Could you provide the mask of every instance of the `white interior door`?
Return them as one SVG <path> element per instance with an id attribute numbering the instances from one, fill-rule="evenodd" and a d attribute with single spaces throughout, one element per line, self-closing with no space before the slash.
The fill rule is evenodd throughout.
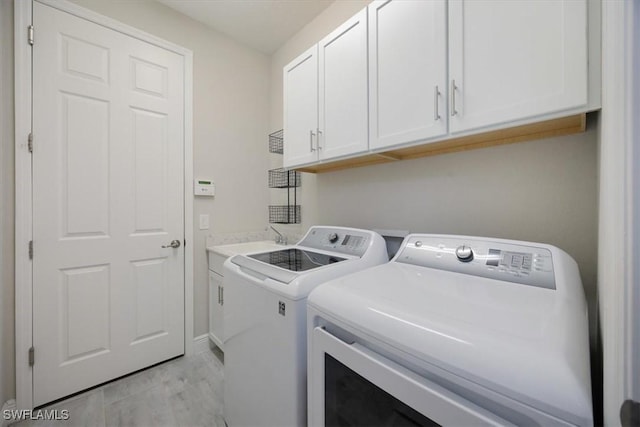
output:
<path id="1" fill-rule="evenodd" d="M 33 227 L 34 245 L 33 276 L 34 406 L 39 405 L 184 353 L 184 215 L 183 211 L 184 81 L 184 58 L 177 54 L 34 1 L 33 19 L 38 36 L 33 51 L 33 130 L 35 141 L 33 156 Z M 174 239 L 180 242 L 180 248 L 161 248 Z"/>

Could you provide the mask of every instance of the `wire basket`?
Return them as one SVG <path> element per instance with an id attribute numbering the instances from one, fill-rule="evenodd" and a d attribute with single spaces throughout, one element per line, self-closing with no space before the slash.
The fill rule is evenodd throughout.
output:
<path id="1" fill-rule="evenodd" d="M 300 205 L 269 205 L 269 223 L 280 224 L 299 224 L 301 221 L 301 209 Z"/>
<path id="2" fill-rule="evenodd" d="M 283 130 L 281 130 L 274 132 L 269 135 L 269 153 L 283 154 Z"/>
<path id="3" fill-rule="evenodd" d="M 287 188 L 300 187 L 301 183 L 301 173 L 293 170 L 287 171 L 283 168 L 276 169 L 268 170 L 269 178 L 269 188 Z"/>

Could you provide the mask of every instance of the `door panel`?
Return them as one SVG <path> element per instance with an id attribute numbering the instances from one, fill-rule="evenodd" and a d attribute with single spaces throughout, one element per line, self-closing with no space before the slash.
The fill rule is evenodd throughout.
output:
<path id="1" fill-rule="evenodd" d="M 369 78 L 370 148 L 378 148 L 416 141 L 446 134 L 447 130 L 446 93 L 447 72 L 446 17 L 446 4 L 445 0 L 431 1 L 403 1 L 381 0 L 369 4 Z"/>
<path id="2" fill-rule="evenodd" d="M 326 37 L 319 44 L 319 127 L 318 144 L 320 161 L 342 156 L 360 153 L 368 149 L 368 126 L 367 13 L 366 7 Z"/>
<path id="3" fill-rule="evenodd" d="M 60 93 L 62 116 L 61 126 L 62 138 L 60 171 L 61 175 L 60 185 L 63 214 L 62 235 L 66 238 L 97 236 L 107 236 L 109 232 L 108 210 L 109 202 L 109 164 L 108 160 L 109 142 L 109 102 L 69 93 Z"/>
<path id="4" fill-rule="evenodd" d="M 223 342 L 224 338 L 224 313 L 223 300 L 224 296 L 223 277 L 215 272 L 210 270 L 209 275 L 209 336 L 218 347 L 222 350 L 224 350 Z"/>
<path id="5" fill-rule="evenodd" d="M 111 350 L 110 336 L 110 319 L 111 315 L 109 310 L 110 280 L 110 269 L 108 265 L 99 265 L 90 267 L 62 269 L 60 273 L 60 305 L 59 310 L 61 327 L 60 342 L 60 348 L 62 352 L 61 364 L 74 363 L 77 359 L 94 356 Z"/>
<path id="6" fill-rule="evenodd" d="M 153 337 L 159 336 L 167 333 L 166 306 L 168 302 L 165 298 L 167 293 L 167 280 L 165 279 L 167 271 L 167 264 L 166 259 L 155 259 L 131 262 L 134 277 L 133 286 L 135 290 L 135 311 L 136 315 L 135 328 L 132 344 L 136 344 Z"/>
<path id="7" fill-rule="evenodd" d="M 161 248 L 174 239 L 183 240 L 184 59 L 179 55 L 34 1 L 34 24 L 40 36 L 33 49 L 33 131 L 36 143 L 33 155 L 33 230 L 35 254 L 33 264 L 33 335 L 36 360 L 34 367 L 34 402 L 37 406 L 184 353 L 184 248 Z"/>
<path id="8" fill-rule="evenodd" d="M 452 101 L 450 127 L 451 132 L 462 131 L 582 106 L 587 103 L 587 55 L 586 0 L 543 0 L 511 1 L 489 0 L 450 0 L 449 5 L 450 80 L 450 87 L 455 82 L 456 89 L 450 94 Z"/>
<path id="9" fill-rule="evenodd" d="M 164 114 L 131 108 L 133 127 L 134 164 L 135 220 L 133 231 L 136 235 L 147 233 L 167 232 L 167 207 L 163 200 L 163 192 L 166 187 L 167 179 L 167 136 L 164 130 L 167 126 L 167 116 Z"/>
<path id="10" fill-rule="evenodd" d="M 318 104 L 318 55 L 317 46 L 315 45 L 284 68 L 284 96 L 283 100 L 284 112 L 284 133 L 285 149 L 283 155 L 283 163 L 285 167 L 290 167 L 313 162 L 318 160 L 317 150 Z"/>

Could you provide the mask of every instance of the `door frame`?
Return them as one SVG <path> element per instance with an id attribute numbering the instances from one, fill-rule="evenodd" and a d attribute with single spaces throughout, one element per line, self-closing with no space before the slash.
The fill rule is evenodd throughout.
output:
<path id="1" fill-rule="evenodd" d="M 184 58 L 184 235 L 186 242 L 184 249 L 184 344 L 185 356 L 194 353 L 193 285 L 193 197 L 191 193 L 193 178 L 193 55 L 192 51 L 72 3 L 67 0 L 14 0 L 15 96 L 15 338 L 16 402 L 17 409 L 33 409 L 33 371 L 29 363 L 29 350 L 33 344 L 33 282 L 32 261 L 29 256 L 29 241 L 33 240 L 32 229 L 33 220 L 32 203 L 32 156 L 28 149 L 28 137 L 32 129 L 32 51 L 28 38 L 28 27 L 32 25 L 33 1 L 38 2 L 173 52 Z M 37 43 L 37 28 L 35 38 Z"/>
<path id="2" fill-rule="evenodd" d="M 602 110 L 600 116 L 599 177 L 598 297 L 602 355 L 603 397 L 603 424 L 608 425 L 621 425 L 621 407 L 626 400 L 640 401 L 640 267 L 636 261 L 640 250 L 640 168 L 637 163 L 640 158 L 640 126 L 634 119 L 640 112 L 640 44 L 637 38 L 640 33 L 640 4 L 636 2 L 606 2 L 602 3 L 602 68 L 603 72 L 602 89 Z"/>

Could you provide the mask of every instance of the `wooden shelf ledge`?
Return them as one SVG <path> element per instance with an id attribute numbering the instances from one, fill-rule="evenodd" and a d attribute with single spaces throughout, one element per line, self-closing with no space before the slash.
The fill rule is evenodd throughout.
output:
<path id="1" fill-rule="evenodd" d="M 317 164 L 295 169 L 302 172 L 317 173 L 322 173 L 352 168 L 417 158 L 461 151 L 534 140 L 580 133 L 586 130 L 586 113 L 503 129 L 460 137 L 376 153 L 368 153 L 358 157 Z"/>

